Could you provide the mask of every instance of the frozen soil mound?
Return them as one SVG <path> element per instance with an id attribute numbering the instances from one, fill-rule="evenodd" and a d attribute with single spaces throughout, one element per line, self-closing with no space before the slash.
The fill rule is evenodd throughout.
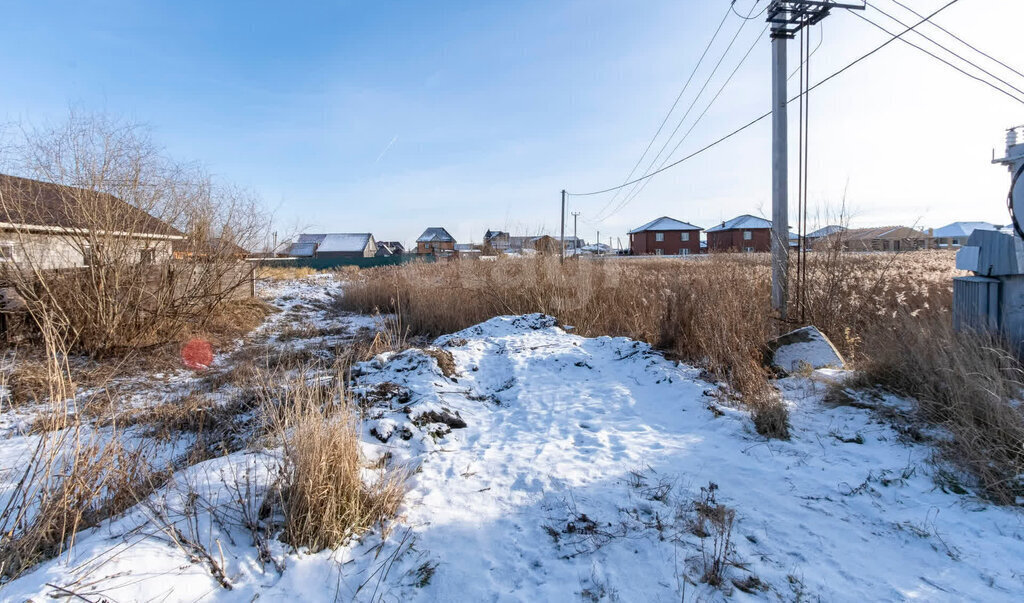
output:
<path id="1" fill-rule="evenodd" d="M 934 447 L 907 437 L 868 407 L 901 408 L 900 400 L 851 398 L 845 405 L 824 404 L 824 381 L 842 377 L 839 371 L 823 370 L 778 381 L 791 416 L 791 441 L 767 441 L 754 433 L 748 413 L 730 402 L 723 388 L 702 380 L 698 370 L 663 358 L 647 345 L 624 338 L 575 336 L 546 315 L 502 316 L 438 339 L 429 348 L 387 353 L 353 367 L 352 393 L 364 418 L 363 447 L 368 462 L 407 466 L 409 491 L 396 522 L 338 550 L 309 554 L 274 540 L 258 542 L 246 525 L 260 513 L 260 498 L 274 478 L 275 451 L 237 452 L 188 468 L 142 505 L 79 535 L 72 553 L 45 563 L 0 590 L 2 600 L 63 598 L 74 592 L 87 599 L 374 601 L 583 600 L 666 601 L 727 598 L 777 600 L 1020 600 L 1024 594 L 1024 529 L 1017 511 L 985 504 L 951 474 L 929 463 Z M 224 587 L 190 542 L 209 552 L 231 588 Z M 187 542 L 173 542 L 174 525 Z"/>

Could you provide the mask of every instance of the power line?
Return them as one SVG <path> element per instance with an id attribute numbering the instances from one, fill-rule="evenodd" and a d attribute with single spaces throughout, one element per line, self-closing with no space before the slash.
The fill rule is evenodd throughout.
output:
<path id="1" fill-rule="evenodd" d="M 658 174 L 684 162 L 714 147 L 751 127 L 772 114 L 770 110 L 718 139 L 682 158 L 655 171 L 618 186 L 585 193 L 566 193 L 571 196 L 591 196 L 611 192 L 650 178 Z M 859 63 L 873 55 L 918 26 L 928 21 L 960 0 L 950 0 L 949 2 L 897 35 L 893 35 L 890 39 L 854 60 L 809 88 L 807 92 L 812 91 L 822 85 L 838 76 Z M 799 96 L 788 99 L 787 104 L 796 100 Z"/>
<path id="2" fill-rule="evenodd" d="M 807 56 L 807 62 L 815 54 L 822 45 L 824 36 L 823 25 L 824 27 L 824 21 L 818 23 L 820 34 L 818 43 L 815 47 Z M 806 61 L 802 60 L 800 65 L 787 77 L 787 83 L 803 68 Z"/>
<path id="3" fill-rule="evenodd" d="M 658 152 L 645 169 L 644 174 L 648 173 L 662 156 L 669 144 L 675 136 L 694 108 L 729 53 L 731 49 L 747 24 L 748 21 L 744 20 L 739 27 L 720 57 L 712 70 L 708 75 L 703 84 L 678 122 L 673 130 L 665 140 Z M 601 216 L 618 195 L 617 193 L 602 209 L 598 214 L 598 221 L 605 219 Z M 627 195 L 633 193 L 632 189 Z M 753 14 L 753 6 L 750 13 Z"/>
<path id="4" fill-rule="evenodd" d="M 979 65 L 948 48 L 920 31 L 915 31 L 916 34 L 982 72 L 990 76 L 1019 93 L 1024 94 L 1024 90 L 1019 89 L 1011 83 L 990 72 Z M 902 26 L 906 27 L 906 24 L 896 17 L 888 13 L 874 5 L 867 4 L 877 11 Z"/>
<path id="5" fill-rule="evenodd" d="M 944 32 L 971 49 L 1022 77 L 1024 77 L 1023 73 L 1013 67 L 993 56 L 983 51 L 947 29 L 936 23 L 932 22 L 931 25 Z M 922 15 L 912 8 L 903 3 L 898 0 L 891 0 L 895 3 L 918 17 L 922 17 Z"/>
<path id="6" fill-rule="evenodd" d="M 656 132 L 647 145 L 644 151 L 628 174 L 624 181 L 630 180 L 643 160 L 647 155 L 656 140 L 681 99 L 685 93 L 711 47 L 717 38 L 729 15 L 730 10 L 727 10 L 714 33 L 694 67 L 684 85 L 659 126 Z M 618 195 L 617 193 L 598 213 L 598 216 L 614 202 Z M 731 3 L 729 8 L 732 9 Z"/>
<path id="7" fill-rule="evenodd" d="M 761 12 L 754 16 L 749 16 L 751 15 L 745 16 L 735 10 L 735 0 L 730 0 L 730 7 L 733 13 L 738 17 L 745 20 L 755 20 L 761 17 L 767 10 L 769 5 L 766 4 L 765 8 Z M 755 0 L 755 1 L 751 8 L 751 13 L 753 12 L 753 8 L 757 5 L 760 0 Z"/>
<path id="8" fill-rule="evenodd" d="M 1024 104 L 1024 100 L 999 87 L 987 80 L 970 73 L 926 49 L 914 43 L 902 38 L 898 38 L 903 42 L 919 50 L 970 78 L 982 83 L 1020 103 Z M 854 15 L 888 34 L 893 35 L 888 29 L 865 16 L 851 11 Z"/>
<path id="9" fill-rule="evenodd" d="M 766 25 L 764 29 L 758 35 L 754 42 L 733 70 L 706 107 L 680 139 L 658 167 L 660 168 L 667 163 L 700 122 L 717 100 L 762 38 L 769 25 Z M 617 207 L 610 213 L 604 216 L 601 220 L 606 219 L 619 211 L 639 196 L 650 182 L 652 180 L 646 180 Z"/>

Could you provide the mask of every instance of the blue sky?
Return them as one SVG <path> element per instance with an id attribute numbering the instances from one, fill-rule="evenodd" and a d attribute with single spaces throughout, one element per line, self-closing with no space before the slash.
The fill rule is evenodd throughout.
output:
<path id="1" fill-rule="evenodd" d="M 39 123 L 61 118 L 69 108 L 107 113 L 146 123 L 174 157 L 199 161 L 224 180 L 254 189 L 276 213 L 279 230 L 372 231 L 379 239 L 413 240 L 426 226 L 445 226 L 461 241 L 479 241 L 487 227 L 527 233 L 557 230 L 559 190 L 591 190 L 620 183 L 658 126 L 728 6 L 727 0 L 380 2 L 19 2 L 9 4 L 0 31 L 1 118 Z M 957 219 L 1005 222 L 1006 172 L 987 163 L 1005 128 L 1024 122 L 1024 108 L 910 48 L 893 45 L 821 88 L 812 97 L 811 205 L 832 212 L 845 196 L 855 224 L 913 224 L 936 227 Z M 656 179 L 634 201 L 600 223 L 596 220 L 609 197 L 573 198 L 570 209 L 581 212 L 581 235 L 623 236 L 627 229 L 665 214 L 707 227 L 738 214 L 770 212 L 768 121 Z M 748 22 L 697 107 L 699 112 L 752 43 L 753 53 L 679 150 L 679 157 L 769 109 L 769 49 L 761 20 Z M 995 0 L 963 0 L 937 20 L 1008 63 L 1020 58 L 1016 31 L 1024 18 L 1024 3 Z M 824 40 L 811 65 L 816 75 L 830 73 L 885 38 L 849 14 L 837 13 L 824 22 Z M 742 20 L 730 16 L 709 56 L 716 59 Z M 903 0 L 923 13 L 945 3 L 937 0 Z M 737 11 L 748 12 L 753 0 L 737 0 Z M 878 0 L 887 11 L 900 11 L 890 0 Z"/>

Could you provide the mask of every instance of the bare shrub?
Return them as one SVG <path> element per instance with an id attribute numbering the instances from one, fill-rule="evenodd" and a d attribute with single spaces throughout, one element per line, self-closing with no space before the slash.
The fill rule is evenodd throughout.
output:
<path id="1" fill-rule="evenodd" d="M 0 176 L 0 215 L 9 226 L 2 238 L 13 246 L 14 261 L 4 263 L 3 279 L 16 289 L 35 322 L 44 310 L 61 315 L 58 325 L 66 329 L 69 347 L 97 357 L 173 340 L 186 328 L 201 329 L 227 300 L 247 294 L 253 268 L 240 260 L 262 235 L 267 219 L 246 192 L 217 184 L 199 168 L 167 158 L 140 127 L 106 118 L 74 115 L 57 127 L 23 129 L 19 140 L 12 141 L 16 158 L 5 170 L 27 177 Z"/>
<path id="2" fill-rule="evenodd" d="M 880 385 L 896 393 L 914 399 L 920 419 L 944 427 L 953 436 L 951 440 L 941 443 L 948 458 L 977 478 L 980 487 L 995 501 L 1012 505 L 1024 492 L 1024 412 L 1019 403 L 1024 382 L 1024 371 L 1016 358 L 1002 342 L 990 336 L 971 332 L 954 333 L 948 317 L 906 317 L 892 325 L 869 332 L 865 337 L 871 344 L 858 383 L 849 385 L 871 386 Z"/>
<path id="3" fill-rule="evenodd" d="M 733 565 L 734 545 L 732 541 L 732 531 L 736 511 L 717 501 L 718 484 L 710 483 L 707 487 L 701 487 L 701 495 L 694 503 L 696 515 L 693 531 L 701 540 L 701 553 L 703 565 L 702 581 L 715 586 L 722 585 L 726 568 Z M 710 539 L 710 547 L 706 541 Z"/>
<path id="4" fill-rule="evenodd" d="M 384 470 L 369 483 L 363 476 L 367 464 L 361 453 L 356 410 L 349 400 L 341 381 L 337 379 L 327 386 L 304 374 L 287 381 L 286 387 L 277 390 L 263 400 L 263 414 L 268 423 L 268 432 L 283 446 L 279 480 L 270 497 L 270 504 L 279 509 L 283 518 L 283 539 L 294 546 L 316 551 L 343 544 L 374 526 L 394 516 L 405 494 L 405 473 L 398 469 Z"/>
<path id="5" fill-rule="evenodd" d="M 160 484 L 167 476 L 150 468 L 146 449 L 127 447 L 118 428 L 94 429 L 84 424 L 79 414 L 68 412 L 68 399 L 73 387 L 68 376 L 66 348 L 47 318 L 42 324 L 47 351 L 47 397 L 53 407 L 47 415 L 52 423 L 38 438 L 38 442 L 30 457 L 22 460 L 20 476 L 9 491 L 6 505 L 0 511 L 0 578 L 13 579 L 40 561 L 60 554 L 72 545 L 76 533 L 128 508 Z"/>

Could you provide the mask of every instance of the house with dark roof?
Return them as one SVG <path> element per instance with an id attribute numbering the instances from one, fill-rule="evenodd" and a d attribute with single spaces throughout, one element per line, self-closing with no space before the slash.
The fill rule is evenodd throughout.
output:
<path id="1" fill-rule="evenodd" d="M 700 253 L 700 227 L 667 216 L 663 216 L 628 232 L 630 240 L 630 252 L 634 255 L 688 255 Z"/>
<path id="2" fill-rule="evenodd" d="M 40 269 L 58 269 L 90 266 L 99 256 L 115 257 L 120 262 L 147 263 L 169 261 L 173 256 L 173 244 L 185 240 L 185 234 L 141 209 L 105 192 L 0 174 L 0 262 L 26 263 Z"/>
<path id="3" fill-rule="evenodd" d="M 754 252 L 767 252 L 771 250 L 771 221 L 751 215 L 745 214 L 724 222 L 706 230 L 707 236 L 707 246 L 709 252 L 727 252 L 731 251 Z"/>
<path id="4" fill-rule="evenodd" d="M 419 255 L 449 255 L 454 253 L 455 245 L 456 241 L 444 227 L 428 227 L 416 241 L 417 245 L 416 253 Z"/>
<path id="5" fill-rule="evenodd" d="M 400 241 L 377 241 L 377 252 L 376 257 L 390 257 L 403 255 L 405 251 L 404 247 Z"/>
<path id="6" fill-rule="evenodd" d="M 510 236 L 508 232 L 487 229 L 483 238 L 483 247 L 487 249 L 499 252 L 504 252 L 510 250 Z"/>

